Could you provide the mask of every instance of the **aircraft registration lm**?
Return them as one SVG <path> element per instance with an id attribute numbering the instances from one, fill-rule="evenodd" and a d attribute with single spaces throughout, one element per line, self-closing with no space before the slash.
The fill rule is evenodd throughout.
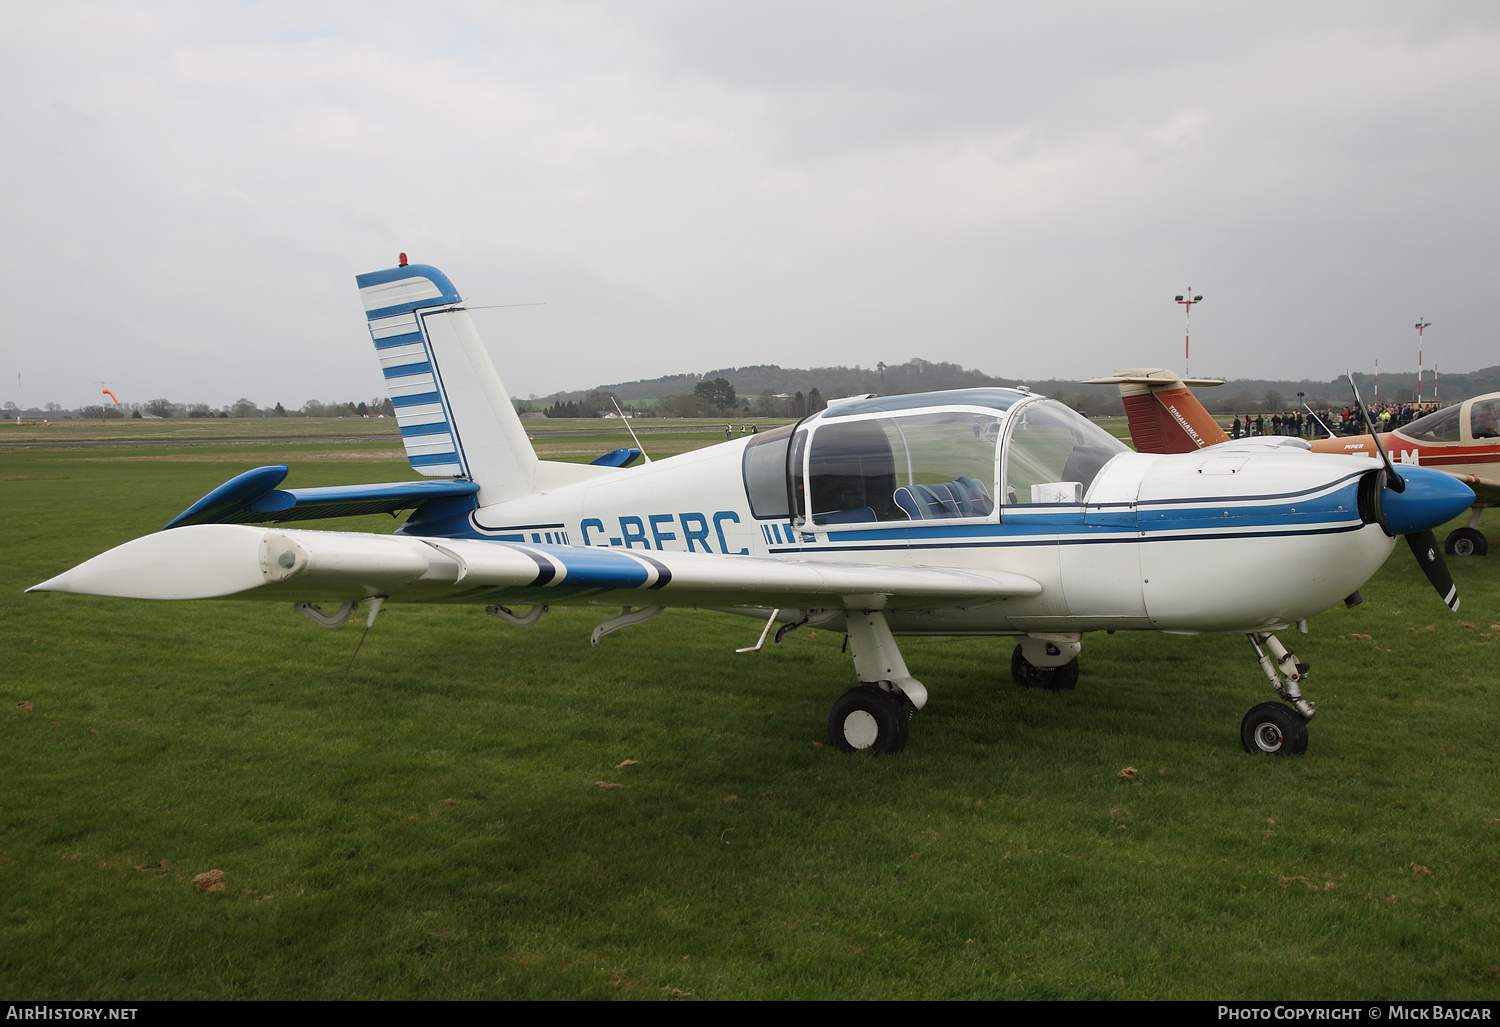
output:
<path id="1" fill-rule="evenodd" d="M 1392 551 L 1395 536 L 1429 531 L 1474 502 L 1469 488 L 1436 470 L 1409 468 L 1399 493 L 1367 459 L 1277 451 L 1138 454 L 1065 405 L 1022 390 L 994 388 L 841 400 L 793 425 L 635 467 L 539 460 L 456 289 L 437 268 L 405 263 L 356 278 L 412 469 L 434 480 L 323 488 L 280 489 L 287 467 L 257 467 L 216 488 L 158 532 L 117 547 L 30 589 L 149 599 L 221 598 L 287 601 L 323 625 L 337 626 L 362 606 L 369 626 L 386 601 L 480 603 L 509 624 L 529 625 L 551 604 L 584 603 L 623 608 L 592 636 L 642 622 L 669 605 L 754 615 L 780 636 L 807 625 L 846 633 L 858 684 L 832 704 L 829 739 L 842 750 L 900 751 L 929 691 L 905 666 L 897 636 L 1012 636 L 1011 672 L 1021 685 L 1073 688 L 1084 632 L 1126 630 L 1246 634 L 1278 700 L 1257 705 L 1242 720 L 1241 741 L 1249 752 L 1301 753 L 1315 707 L 1300 691 L 1307 669 L 1273 634 L 1342 601 L 1351 601 Z M 283 525 L 322 518 L 408 509 L 414 514 L 391 535 L 307 530 Z"/>

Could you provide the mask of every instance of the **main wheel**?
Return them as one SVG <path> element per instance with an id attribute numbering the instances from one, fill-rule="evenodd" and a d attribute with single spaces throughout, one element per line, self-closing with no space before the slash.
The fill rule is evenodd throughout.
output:
<path id="1" fill-rule="evenodd" d="M 911 706 L 905 696 L 867 684 L 847 691 L 834 704 L 828 722 L 829 741 L 844 752 L 869 751 L 880 753 L 899 753 L 907 745 Z"/>
<path id="2" fill-rule="evenodd" d="M 1011 664 L 1011 673 L 1016 684 L 1023 687 L 1043 688 L 1049 690 L 1069 690 L 1075 688 L 1079 677 L 1079 665 L 1076 657 L 1066 664 L 1056 667 L 1037 667 L 1025 659 L 1021 646 L 1017 645 L 1013 652 Z"/>
<path id="3" fill-rule="evenodd" d="M 1295 710 L 1282 702 L 1265 702 L 1251 709 L 1242 720 L 1241 731 L 1242 745 L 1247 752 L 1281 755 L 1300 755 L 1305 753 L 1308 741 L 1307 724 Z"/>
<path id="4" fill-rule="evenodd" d="M 1488 546 L 1486 537 L 1475 528 L 1464 527 L 1451 532 L 1445 540 L 1445 552 L 1449 555 L 1464 556 L 1482 556 L 1487 555 Z"/>

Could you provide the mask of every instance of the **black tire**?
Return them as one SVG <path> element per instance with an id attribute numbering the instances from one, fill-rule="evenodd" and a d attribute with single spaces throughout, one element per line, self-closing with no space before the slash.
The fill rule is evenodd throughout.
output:
<path id="1" fill-rule="evenodd" d="M 1466 527 L 1455 530 L 1447 536 L 1444 546 L 1445 554 L 1463 557 L 1487 555 L 1488 543 L 1484 535 L 1476 529 Z"/>
<path id="2" fill-rule="evenodd" d="M 1242 744 L 1246 752 L 1285 756 L 1305 754 L 1308 742 L 1307 722 L 1293 709 L 1282 702 L 1265 702 L 1251 709 L 1242 720 L 1241 731 Z"/>
<path id="3" fill-rule="evenodd" d="M 1016 645 L 1012 655 L 1011 671 L 1014 682 L 1021 687 L 1041 688 L 1048 690 L 1070 690 L 1076 687 L 1079 676 L 1079 663 L 1076 657 L 1063 666 L 1046 668 L 1034 666 L 1025 659 L 1020 645 Z"/>
<path id="4" fill-rule="evenodd" d="M 904 695 L 887 691 L 875 685 L 865 684 L 844 693 L 834 704 L 828 720 L 828 735 L 833 747 L 845 752 L 899 753 L 906 747 L 912 707 Z"/>

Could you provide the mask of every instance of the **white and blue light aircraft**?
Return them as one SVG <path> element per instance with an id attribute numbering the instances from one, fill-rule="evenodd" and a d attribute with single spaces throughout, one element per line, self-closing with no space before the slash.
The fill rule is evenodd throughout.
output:
<path id="1" fill-rule="evenodd" d="M 532 624 L 553 603 L 623 607 L 594 631 L 593 641 L 674 605 L 751 615 L 781 636 L 807 624 L 846 634 L 859 684 L 833 703 L 829 739 L 842 750 L 900 751 L 929 691 L 907 670 L 896 637 L 977 635 L 1014 637 L 1011 671 L 1018 684 L 1072 688 L 1085 632 L 1126 630 L 1246 634 L 1278 699 L 1255 706 L 1241 723 L 1247 751 L 1302 753 L 1314 707 L 1300 689 L 1308 668 L 1273 635 L 1341 601 L 1352 603 L 1404 534 L 1433 554 L 1426 570 L 1451 607 L 1458 603 L 1431 530 L 1470 507 L 1471 489 L 1440 471 L 1404 466 L 1399 490 L 1367 459 L 1224 445 L 1184 454 L 1138 454 L 1063 404 L 1024 391 L 995 388 L 842 400 L 789 426 L 640 466 L 577 465 L 538 459 L 456 289 L 436 268 L 405 263 L 357 278 L 410 464 L 431 481 L 281 490 L 286 466 L 252 469 L 214 490 L 157 532 L 104 553 L 30 590 L 170 600 L 214 598 L 286 601 L 325 626 L 337 626 L 362 607 L 369 626 L 385 602 L 481 603 L 509 624 Z M 415 512 L 391 535 L 288 528 L 292 522 L 403 509 Z"/>

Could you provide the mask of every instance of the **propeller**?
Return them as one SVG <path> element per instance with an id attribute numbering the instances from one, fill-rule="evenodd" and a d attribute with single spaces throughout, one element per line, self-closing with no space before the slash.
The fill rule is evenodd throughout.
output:
<path id="1" fill-rule="evenodd" d="M 1381 460 L 1387 471 L 1387 486 L 1399 494 L 1405 491 L 1405 481 L 1396 470 L 1393 462 L 1384 447 L 1367 409 L 1364 404 L 1351 374 L 1346 369 L 1346 376 L 1350 382 L 1358 412 L 1373 440 Z"/>
<path id="2" fill-rule="evenodd" d="M 1460 604 L 1456 587 L 1444 560 L 1434 530 L 1430 529 L 1404 535 L 1405 539 L 1429 580 L 1452 611 L 1456 612 Z"/>
<path id="3" fill-rule="evenodd" d="M 1454 582 L 1445 562 L 1432 527 L 1428 526 L 1403 533 L 1404 538 L 1426 576 L 1446 605 L 1453 611 L 1458 611 L 1460 602 Z M 1408 483 L 1396 469 L 1393 461 L 1381 442 L 1380 437 L 1351 375 L 1346 372 L 1360 416 L 1373 440 L 1378 454 L 1384 466 L 1384 487 L 1397 495 L 1406 493 Z M 1396 534 L 1386 516 L 1381 503 L 1380 523 L 1389 534 Z"/>

